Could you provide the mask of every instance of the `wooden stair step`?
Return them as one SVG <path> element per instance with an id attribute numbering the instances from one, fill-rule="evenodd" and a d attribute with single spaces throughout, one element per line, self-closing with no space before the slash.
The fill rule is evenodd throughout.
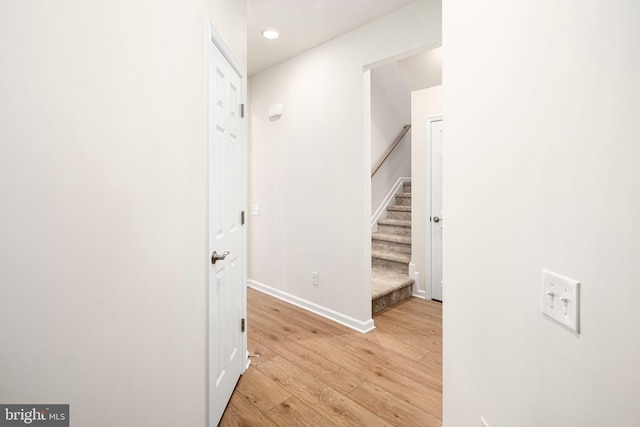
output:
<path id="1" fill-rule="evenodd" d="M 410 201 L 412 196 L 412 193 L 402 192 L 404 193 L 397 193 L 395 196 L 397 202 L 400 202 L 396 204 L 398 205 L 402 205 L 402 201 L 406 200 Z"/>
<path id="2" fill-rule="evenodd" d="M 384 260 L 407 264 L 411 263 L 411 254 L 404 253 L 395 251 L 372 250 L 372 258 L 376 258 Z"/>
<path id="3" fill-rule="evenodd" d="M 389 271 L 385 269 L 372 268 L 372 314 L 375 314 L 404 300 L 412 297 L 414 280 L 405 274 Z"/>
<path id="4" fill-rule="evenodd" d="M 411 220 L 395 219 L 383 219 L 378 221 L 378 232 L 389 234 L 397 234 L 401 235 L 410 236 L 411 234 Z"/>
<path id="5" fill-rule="evenodd" d="M 387 219 L 411 220 L 411 206 L 407 205 L 393 205 L 387 207 Z"/>
<path id="6" fill-rule="evenodd" d="M 408 236 L 396 234 L 374 233 L 372 235 L 372 250 L 388 251 L 389 250 L 411 254 L 411 236 Z"/>
<path id="7" fill-rule="evenodd" d="M 409 264 L 411 260 L 411 254 L 409 253 L 387 249 L 376 249 L 372 249 L 372 267 L 388 270 L 403 274 L 408 274 Z"/>
<path id="8" fill-rule="evenodd" d="M 408 275 L 377 268 L 372 268 L 372 300 L 408 285 L 411 285 L 415 282 Z"/>
<path id="9" fill-rule="evenodd" d="M 393 205 L 391 205 L 387 207 L 387 210 L 392 211 L 411 212 L 411 206 Z"/>
<path id="10" fill-rule="evenodd" d="M 411 220 L 387 219 L 389 218 L 385 219 L 382 219 L 378 220 L 378 224 L 381 225 L 390 225 L 406 227 L 411 227 Z"/>
<path id="11" fill-rule="evenodd" d="M 377 232 L 372 233 L 372 240 L 377 240 L 389 242 L 407 244 L 411 245 L 411 236 L 392 234 Z"/>

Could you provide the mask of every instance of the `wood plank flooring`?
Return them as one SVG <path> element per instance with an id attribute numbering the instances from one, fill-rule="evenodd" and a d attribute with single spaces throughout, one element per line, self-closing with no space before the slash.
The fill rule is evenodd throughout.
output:
<path id="1" fill-rule="evenodd" d="M 221 421 L 219 426 L 280 426 L 284 427 L 363 426 L 397 426 L 440 427 L 442 423 L 442 362 L 441 303 L 413 298 L 374 316 L 376 329 L 370 333 L 362 334 L 250 288 L 248 292 L 248 352 L 261 355 L 251 359 L 251 366 L 241 378 Z"/>

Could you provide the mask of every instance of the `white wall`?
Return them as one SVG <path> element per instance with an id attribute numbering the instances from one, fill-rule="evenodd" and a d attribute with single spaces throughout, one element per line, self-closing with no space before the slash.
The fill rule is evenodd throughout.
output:
<path id="1" fill-rule="evenodd" d="M 177 3 L 133 0 L 111 2 L 7 0 L 0 3 L 0 180 L 0 310 L 0 400 L 4 403 L 70 403 L 72 426 L 204 426 L 206 421 L 206 166 L 206 112 L 205 69 L 206 17 L 212 18 L 242 64 L 246 68 L 245 7 L 241 2 L 190 0 Z"/>
<path id="2" fill-rule="evenodd" d="M 438 47 L 430 50 L 418 53 L 412 56 L 398 61 L 397 64 L 408 86 L 411 91 L 419 90 L 430 87 L 442 85 L 442 47 Z"/>
<path id="3" fill-rule="evenodd" d="M 411 94 L 395 62 L 371 70 L 371 168 L 375 167 L 398 136 L 404 126 L 411 123 Z M 374 213 L 381 204 L 399 177 L 411 177 L 411 136 L 408 132 L 404 138 L 371 179 L 371 208 Z"/>
<path id="4" fill-rule="evenodd" d="M 444 426 L 461 427 L 480 425 L 481 414 L 491 427 L 637 426 L 640 419 L 640 371 L 638 363 L 640 352 L 639 267 L 640 249 L 640 175 L 638 171 L 640 123 L 640 82 L 637 71 L 640 67 L 640 3 L 634 0 L 599 2 L 539 0 L 493 1 L 448 0 L 443 7 L 444 104 L 446 156 L 444 162 L 444 208 L 447 215 L 444 239 Z M 541 316 L 541 268 L 545 268 L 581 281 L 581 334 L 577 337 Z"/>
<path id="5" fill-rule="evenodd" d="M 441 29 L 440 6 L 438 1 L 422 0 L 254 76 L 250 80 L 251 152 L 251 203 L 260 205 L 262 215 L 250 217 L 250 261 L 248 277 L 254 281 L 326 308 L 361 322 L 370 321 L 370 148 L 363 141 L 365 129 L 363 121 L 363 72 L 366 65 L 428 45 L 439 46 Z M 271 122 L 266 116 L 268 105 L 282 102 L 285 112 L 280 120 Z M 311 271 L 320 272 L 320 286 L 311 286 Z"/>
<path id="6" fill-rule="evenodd" d="M 416 266 L 416 270 L 419 274 L 418 295 L 430 297 L 430 288 L 428 289 L 430 274 L 430 264 L 427 260 L 431 253 L 430 242 L 426 234 L 430 229 L 429 218 L 430 214 L 428 210 L 431 192 L 430 183 L 430 148 L 427 127 L 427 118 L 442 115 L 442 85 L 411 92 L 412 138 L 411 154 L 412 168 L 412 261 Z"/>

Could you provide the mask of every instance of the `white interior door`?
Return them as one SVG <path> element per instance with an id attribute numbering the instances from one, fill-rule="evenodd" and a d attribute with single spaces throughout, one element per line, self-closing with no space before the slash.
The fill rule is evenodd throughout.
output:
<path id="1" fill-rule="evenodd" d="M 210 426 L 217 426 L 240 376 L 246 365 L 246 335 L 241 328 L 246 310 L 246 290 L 244 286 L 244 229 L 241 218 L 243 207 L 244 176 L 243 171 L 243 139 L 241 109 L 241 78 L 215 44 L 210 42 L 208 58 L 208 131 L 209 203 L 209 255 L 211 259 L 208 282 L 209 290 L 209 396 Z"/>
<path id="2" fill-rule="evenodd" d="M 442 171 L 443 149 L 443 134 L 442 120 L 432 120 L 430 124 L 431 154 L 431 210 L 430 208 L 431 228 L 431 298 L 439 301 L 443 301 L 442 253 L 443 221 L 442 198 Z"/>

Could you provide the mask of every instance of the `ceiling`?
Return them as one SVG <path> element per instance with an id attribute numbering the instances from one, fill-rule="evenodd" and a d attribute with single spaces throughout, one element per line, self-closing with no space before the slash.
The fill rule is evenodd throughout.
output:
<path id="1" fill-rule="evenodd" d="M 248 0 L 248 72 L 250 76 L 312 48 L 411 3 L 416 0 Z M 265 28 L 277 28 L 280 32 L 280 38 L 273 40 L 263 38 L 260 31 Z"/>

